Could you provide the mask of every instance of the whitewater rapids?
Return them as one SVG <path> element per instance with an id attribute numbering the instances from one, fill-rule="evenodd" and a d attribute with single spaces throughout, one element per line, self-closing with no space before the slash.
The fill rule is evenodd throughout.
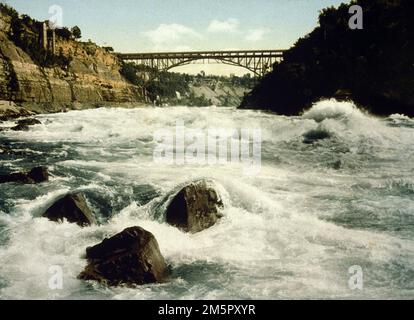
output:
<path id="1" fill-rule="evenodd" d="M 301 117 L 285 117 L 263 112 L 225 108 L 197 108 L 181 107 L 125 109 L 108 108 L 36 116 L 43 123 L 31 127 L 29 132 L 0 131 L 0 143 L 9 143 L 14 150 L 25 151 L 25 155 L 0 159 L 0 173 L 25 170 L 41 164 L 48 166 L 52 175 L 50 182 L 38 185 L 0 184 L 0 299 L 263 299 L 316 298 L 373 299 L 414 299 L 414 121 L 401 115 L 380 119 L 362 112 L 351 103 L 328 100 L 317 103 Z M 130 226 L 140 226 L 155 234 L 161 251 L 173 270 L 171 282 L 132 288 L 109 287 L 76 279 L 86 264 L 84 249 Z M 190 165 L 160 165 L 153 162 L 153 133 L 161 128 L 174 130 L 177 120 L 184 122 L 186 128 L 207 130 L 215 127 L 236 129 L 260 128 L 262 139 L 261 171 L 254 175 L 244 175 L 241 164 L 231 163 L 214 166 Z M 178 186 L 200 178 L 213 179 L 218 186 L 225 202 L 224 218 L 214 227 L 194 235 L 185 234 L 165 223 L 154 211 L 156 204 Z M 39 216 L 58 196 L 74 190 L 83 192 L 101 225 L 85 228 L 67 223 L 57 224 Z M 63 290 L 51 290 L 48 285 L 53 265 L 61 266 L 63 271 Z M 349 267 L 359 265 L 363 272 L 363 290 L 351 290 Z M 304 143 L 304 138 L 311 133 L 324 132 L 323 139 Z"/>

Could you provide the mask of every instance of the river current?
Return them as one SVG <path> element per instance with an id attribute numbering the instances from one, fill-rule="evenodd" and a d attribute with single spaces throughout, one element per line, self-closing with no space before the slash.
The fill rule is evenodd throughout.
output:
<path id="1" fill-rule="evenodd" d="M 51 175 L 51 181 L 36 185 L 0 184 L 0 299 L 291 299 L 306 298 L 375 299 L 414 299 L 414 121 L 402 115 L 378 118 L 358 110 L 351 102 L 320 101 L 300 117 L 286 117 L 264 112 L 223 108 L 198 108 L 182 107 L 126 109 L 106 108 L 35 116 L 43 123 L 32 127 L 26 132 L 0 131 L 0 143 L 8 143 L 15 150 L 24 151 L 21 155 L 0 157 L 0 173 L 28 170 L 37 165 L 48 165 Z M 76 279 L 86 264 L 84 249 L 131 226 L 140 226 L 153 233 L 157 239 L 162 253 L 172 268 L 171 280 L 166 283 L 131 288 L 111 287 Z M 154 133 L 158 130 L 175 130 L 177 121 L 184 123 L 186 129 L 200 129 L 207 134 L 209 128 L 250 129 L 259 128 L 261 132 L 261 169 L 253 174 L 244 174 L 241 163 L 201 164 L 160 164 L 154 160 Z M 201 178 L 207 178 L 214 181 L 224 200 L 223 218 L 215 226 L 196 234 L 186 234 L 167 224 L 156 210 L 160 202 L 180 186 Z M 83 191 L 100 224 L 85 228 L 69 223 L 54 223 L 40 216 L 59 196 L 71 191 Z M 50 288 L 51 266 L 60 266 L 63 271 L 63 287 L 57 291 Z M 355 269 L 363 273 L 361 287 L 352 286 Z"/>

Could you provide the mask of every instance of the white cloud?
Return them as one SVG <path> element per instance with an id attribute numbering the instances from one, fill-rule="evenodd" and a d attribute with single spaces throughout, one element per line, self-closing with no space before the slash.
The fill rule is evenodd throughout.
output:
<path id="1" fill-rule="evenodd" d="M 167 46 L 170 46 L 184 40 L 189 40 L 200 39 L 201 35 L 194 30 L 186 26 L 178 24 L 162 24 L 156 29 L 147 31 L 142 34 L 147 38 L 155 45 L 156 49 L 163 48 Z"/>
<path id="2" fill-rule="evenodd" d="M 263 28 L 259 28 L 257 29 L 253 29 L 248 31 L 246 37 L 244 38 L 248 41 L 255 42 L 262 40 L 266 34 L 267 34 L 271 31 L 270 30 Z"/>
<path id="3" fill-rule="evenodd" d="M 236 19 L 230 18 L 224 21 L 214 20 L 213 19 L 210 23 L 207 29 L 207 31 L 212 33 L 229 32 L 236 32 L 238 28 L 240 22 Z"/>

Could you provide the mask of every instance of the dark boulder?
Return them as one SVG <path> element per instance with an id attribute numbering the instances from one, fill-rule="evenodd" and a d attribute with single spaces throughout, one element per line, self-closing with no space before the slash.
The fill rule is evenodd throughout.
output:
<path id="1" fill-rule="evenodd" d="M 183 188 L 174 198 L 168 206 L 166 214 L 166 220 L 169 224 L 177 227 L 185 232 L 196 233 L 213 226 L 222 216 L 218 210 L 223 207 L 223 203 L 217 191 L 205 180 L 200 180 L 202 181 L 195 182 Z"/>
<path id="2" fill-rule="evenodd" d="M 42 123 L 38 120 L 33 118 L 28 118 L 26 119 L 22 119 L 17 121 L 17 125 L 26 126 L 30 126 L 40 124 Z"/>
<path id="3" fill-rule="evenodd" d="M 16 172 L 18 173 L 13 173 L 6 175 L 1 175 L 0 178 L 0 183 L 8 183 L 13 182 L 27 184 L 34 184 L 35 182 L 33 179 L 29 178 L 27 174 L 26 173 Z"/>
<path id="4" fill-rule="evenodd" d="M 316 130 L 311 130 L 303 135 L 304 138 L 303 143 L 307 144 L 311 144 L 317 141 L 331 138 L 331 134 L 327 131 L 323 129 L 314 129 Z"/>
<path id="5" fill-rule="evenodd" d="M 96 223 L 95 217 L 88 206 L 85 197 L 80 193 L 76 193 L 72 194 L 68 194 L 54 203 L 51 207 L 47 209 L 43 216 L 49 219 L 49 220 L 59 222 L 65 219 L 71 223 L 76 223 L 81 226 L 88 226 Z"/>
<path id="6" fill-rule="evenodd" d="M 18 172 L 0 176 L 0 183 L 7 183 L 12 182 L 28 184 L 33 184 L 48 181 L 49 177 L 48 171 L 46 167 L 35 167 L 37 168 L 33 168 L 29 173 Z M 6 154 L 11 154 L 11 150 L 5 150 L 9 153 Z"/>
<path id="7" fill-rule="evenodd" d="M 160 282 L 164 280 L 168 273 L 168 269 L 164 259 L 160 251 L 158 243 L 153 234 L 139 227 L 131 227 L 112 237 L 104 240 L 99 244 L 86 249 L 86 255 L 88 260 L 88 264 L 85 269 L 79 276 L 80 279 L 87 280 L 93 280 L 105 283 L 114 286 L 123 284 L 128 285 L 140 285 Z"/>
<path id="8" fill-rule="evenodd" d="M 44 182 L 49 180 L 49 173 L 47 167 L 39 166 L 41 167 L 36 167 L 31 170 L 31 171 L 27 173 L 27 176 L 31 179 L 36 183 L 39 183 Z"/>
<path id="9" fill-rule="evenodd" d="M 15 131 L 29 131 L 29 126 L 27 125 L 21 124 L 19 124 L 11 128 L 10 129 L 10 130 Z"/>

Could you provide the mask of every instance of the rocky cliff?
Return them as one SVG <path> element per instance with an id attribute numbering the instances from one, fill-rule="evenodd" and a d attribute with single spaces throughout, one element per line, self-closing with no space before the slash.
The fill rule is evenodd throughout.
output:
<path id="1" fill-rule="evenodd" d="M 268 109 L 280 114 L 289 115 L 297 115 L 320 99 L 346 94 L 359 105 L 378 115 L 387 115 L 399 113 L 414 117 L 414 66 L 413 62 L 414 46 L 414 20 L 412 16 L 414 9 L 414 0 L 356 0 L 351 3 L 361 5 L 363 12 L 363 29 L 351 30 L 348 23 L 351 16 L 349 12 L 349 4 L 343 4 L 336 8 L 332 7 L 322 10 L 319 19 L 319 27 L 300 40 L 289 50 L 285 54 L 283 62 L 275 66 L 274 70 L 261 80 L 251 93 L 244 100 L 241 107 L 246 108 Z"/>
<path id="2" fill-rule="evenodd" d="M 50 112 L 59 111 L 64 108 L 69 109 L 78 109 L 120 104 L 126 105 L 131 104 L 136 104 L 142 101 L 142 89 L 126 81 L 120 74 L 121 65 L 116 56 L 91 42 L 86 43 L 57 37 L 55 52 L 69 62 L 65 65 L 42 66 L 31 57 L 33 52 L 16 42 L 13 36 L 12 17 L 4 12 L 0 12 L 0 100 L 11 100 L 26 107 L 26 109 L 42 112 Z M 26 33 L 33 37 L 40 37 L 36 33 L 30 35 L 31 30 L 27 29 Z"/>

